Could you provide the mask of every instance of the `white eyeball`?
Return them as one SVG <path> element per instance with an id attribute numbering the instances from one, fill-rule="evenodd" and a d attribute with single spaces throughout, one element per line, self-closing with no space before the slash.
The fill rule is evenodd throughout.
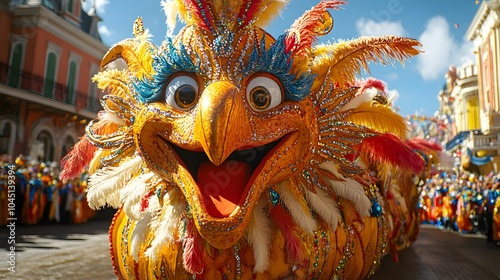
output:
<path id="1" fill-rule="evenodd" d="M 249 103 L 254 110 L 258 112 L 266 111 L 271 109 L 281 104 L 283 100 L 283 91 L 280 85 L 276 80 L 266 76 L 259 76 L 252 79 L 248 84 L 246 90 L 246 97 Z"/>
<path id="2" fill-rule="evenodd" d="M 186 75 L 181 75 L 175 77 L 170 81 L 166 87 L 165 92 L 165 97 L 166 103 L 175 108 L 184 111 L 191 109 L 196 103 L 198 99 L 199 93 L 199 89 L 198 85 L 196 81 L 193 77 Z"/>

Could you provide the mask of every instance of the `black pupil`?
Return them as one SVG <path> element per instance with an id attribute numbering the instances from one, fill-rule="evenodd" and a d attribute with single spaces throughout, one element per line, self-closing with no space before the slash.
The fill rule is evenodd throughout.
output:
<path id="1" fill-rule="evenodd" d="M 262 107 L 266 107 L 269 105 L 270 99 L 269 101 L 270 96 L 268 92 L 265 90 L 261 88 L 257 88 L 259 89 L 254 90 L 252 94 L 252 97 L 254 105 L 260 108 Z"/>
<path id="2" fill-rule="evenodd" d="M 177 100 L 181 103 L 178 105 L 191 105 L 195 100 L 196 96 L 196 93 L 195 88 L 189 85 L 184 85 L 180 87 L 176 90 L 177 97 L 178 95 Z"/>

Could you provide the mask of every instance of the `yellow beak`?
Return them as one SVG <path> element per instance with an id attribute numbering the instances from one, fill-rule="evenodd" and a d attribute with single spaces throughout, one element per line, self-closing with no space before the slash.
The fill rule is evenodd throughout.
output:
<path id="1" fill-rule="evenodd" d="M 194 129 L 194 136 L 201 144 L 205 152 L 213 163 L 218 166 L 235 150 L 245 145 L 251 134 L 251 130 L 249 120 L 243 104 L 243 100 L 241 94 L 233 84 L 225 81 L 220 81 L 211 84 L 205 89 L 200 98 Z"/>

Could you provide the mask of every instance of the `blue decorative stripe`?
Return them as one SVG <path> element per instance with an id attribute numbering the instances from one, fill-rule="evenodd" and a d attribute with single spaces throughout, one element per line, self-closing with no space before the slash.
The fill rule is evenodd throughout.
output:
<path id="1" fill-rule="evenodd" d="M 136 79 L 133 83 L 135 89 L 138 94 L 138 99 L 142 102 L 147 103 L 157 101 L 161 98 L 162 92 L 166 82 L 173 73 L 181 72 L 200 73 L 200 60 L 198 56 L 193 60 L 182 43 L 180 43 L 178 48 L 173 45 L 171 38 L 167 37 L 161 49 L 162 50 L 153 56 L 153 68 L 156 72 L 153 76 L 153 80 L 144 80 Z"/>
<path id="2" fill-rule="evenodd" d="M 285 53 L 285 43 L 286 33 L 278 38 L 270 47 L 269 50 L 266 50 L 265 35 L 260 43 L 260 47 L 254 46 L 247 67 L 241 72 L 245 77 L 260 72 L 264 72 L 272 74 L 280 80 L 285 90 L 285 99 L 297 101 L 304 99 L 310 92 L 315 75 L 311 74 L 304 74 L 297 76 L 291 73 L 292 67 L 291 53 Z"/>

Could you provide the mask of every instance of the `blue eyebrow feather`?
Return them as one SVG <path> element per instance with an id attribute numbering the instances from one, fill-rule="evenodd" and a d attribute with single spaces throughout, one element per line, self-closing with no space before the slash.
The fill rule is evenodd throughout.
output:
<path id="1" fill-rule="evenodd" d="M 291 53 L 285 53 L 285 42 L 286 34 L 282 34 L 266 51 L 265 36 L 260 42 L 260 48 L 254 47 L 250 55 L 248 65 L 242 72 L 245 77 L 260 72 L 265 72 L 276 76 L 281 82 L 285 90 L 285 99 L 299 101 L 305 98 L 310 92 L 315 75 L 313 74 L 304 73 L 298 76 L 291 73 L 292 65 Z"/>
<path id="2" fill-rule="evenodd" d="M 146 80 L 137 79 L 133 81 L 133 85 L 136 92 L 138 93 L 137 98 L 144 103 L 148 103 L 158 101 L 161 97 L 164 86 L 170 75 L 180 72 L 200 73 L 200 59 L 196 54 L 194 59 L 189 54 L 184 45 L 181 42 L 178 47 L 174 46 L 171 38 L 167 37 L 160 51 L 153 56 L 153 68 L 155 72 L 152 79 L 144 79 Z"/>

